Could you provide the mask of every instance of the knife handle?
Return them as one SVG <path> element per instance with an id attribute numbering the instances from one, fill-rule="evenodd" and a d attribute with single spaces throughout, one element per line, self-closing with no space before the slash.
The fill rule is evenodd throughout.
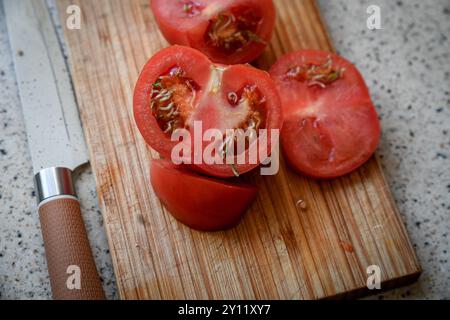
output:
<path id="1" fill-rule="evenodd" d="M 47 186 L 52 184 L 52 181 L 60 181 L 61 186 L 68 185 L 60 188 L 65 194 L 53 196 L 42 201 L 38 207 L 49 273 L 53 297 L 57 300 L 97 300 L 106 299 L 101 283 L 89 243 L 81 213 L 80 204 L 73 190 L 73 185 L 69 186 L 68 183 L 72 184 L 71 171 L 67 169 L 53 169 L 57 176 L 53 179 L 47 179 L 53 172 L 42 173 L 36 180 L 38 185 L 47 180 Z M 39 197 L 42 192 L 38 186 Z"/>

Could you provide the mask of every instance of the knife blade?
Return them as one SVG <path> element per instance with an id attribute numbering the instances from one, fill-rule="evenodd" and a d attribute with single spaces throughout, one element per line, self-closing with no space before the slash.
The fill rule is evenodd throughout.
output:
<path id="1" fill-rule="evenodd" d="M 45 247 L 53 298 L 58 299 L 103 299 L 104 295 L 90 247 L 72 179 L 72 172 L 81 165 L 88 162 L 88 155 L 69 74 L 52 20 L 44 0 L 4 0 L 4 5 L 6 20 L 14 62 L 32 162 L 39 204 L 38 208 Z"/>
<path id="2" fill-rule="evenodd" d="M 17 1 L 7 0 L 4 3 L 10 41 L 13 52 L 15 66 L 31 155 L 35 174 L 46 168 L 58 166 L 66 167 L 73 170 L 88 161 L 88 156 L 77 109 L 68 72 L 50 16 L 43 0 L 34 1 L 26 0 Z"/>

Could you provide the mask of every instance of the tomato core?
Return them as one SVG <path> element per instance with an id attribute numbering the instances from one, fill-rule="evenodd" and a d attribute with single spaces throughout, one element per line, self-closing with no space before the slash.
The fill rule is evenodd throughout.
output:
<path id="1" fill-rule="evenodd" d="M 208 28 L 205 34 L 205 40 L 206 44 L 218 49 L 220 49 L 226 53 L 232 53 L 241 49 L 253 41 L 260 42 L 264 42 L 257 35 L 258 28 L 262 20 L 261 16 L 257 15 L 254 11 L 249 8 L 237 8 L 219 13 L 215 18 L 211 20 Z"/>

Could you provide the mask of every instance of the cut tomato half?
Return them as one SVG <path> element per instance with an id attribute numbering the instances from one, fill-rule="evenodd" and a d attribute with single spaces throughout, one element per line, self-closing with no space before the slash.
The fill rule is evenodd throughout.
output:
<path id="1" fill-rule="evenodd" d="M 275 81 L 282 103 L 284 122 L 281 138 L 282 147 L 286 158 L 293 168 L 306 175 L 319 178 L 333 178 L 349 173 L 367 161 L 375 151 L 380 137 L 380 124 L 367 87 L 361 75 L 355 66 L 340 56 L 328 52 L 313 50 L 304 50 L 287 54 L 278 60 L 270 71 L 271 77 Z"/>
<path id="2" fill-rule="evenodd" d="M 151 183 L 156 194 L 168 210 L 176 219 L 190 227 L 198 230 L 207 231 L 214 231 L 227 229 L 236 225 L 252 203 L 256 197 L 257 191 L 256 187 L 246 184 L 232 183 L 202 176 L 173 165 L 171 162 L 164 160 L 152 160 L 151 167 Z"/>
<path id="3" fill-rule="evenodd" d="M 275 22 L 275 10 L 272 0 L 177 0 L 173 1 L 163 0 L 153 0 L 151 6 L 153 13 L 162 33 L 171 44 L 183 45 L 198 49 L 204 53 L 213 61 L 217 63 L 230 64 L 246 63 L 250 62 L 260 55 L 270 41 Z"/>
<path id="4" fill-rule="evenodd" d="M 154 55 L 145 66 L 136 85 L 134 99 L 134 113 L 137 125 L 147 143 L 165 158 L 170 159 L 180 145 L 180 141 L 172 138 L 178 128 L 189 132 L 192 142 L 188 151 L 181 150 L 182 156 L 194 169 L 215 177 L 230 177 L 248 172 L 258 166 L 263 159 L 250 160 L 249 150 L 256 145 L 261 154 L 270 155 L 272 150 L 271 139 L 271 130 L 282 128 L 281 104 L 273 82 L 267 73 L 246 65 L 227 66 L 214 64 L 204 55 L 195 49 L 178 46 L 172 46 Z M 225 161 L 208 162 L 202 156 L 214 140 L 204 141 L 198 147 L 197 135 L 203 138 L 210 128 L 218 130 L 224 142 L 228 141 L 227 130 L 241 129 L 246 132 L 254 128 L 255 136 L 253 140 L 249 139 L 244 150 L 233 150 L 232 163 Z M 258 135 L 261 129 L 267 129 L 267 139 L 263 139 Z M 224 143 L 220 151 L 224 154 L 228 144 Z M 243 153 L 245 161 L 238 160 Z M 197 124 L 202 124 L 199 133 Z M 219 154 L 212 152 L 213 156 Z M 231 138 L 237 139 L 238 135 Z"/>

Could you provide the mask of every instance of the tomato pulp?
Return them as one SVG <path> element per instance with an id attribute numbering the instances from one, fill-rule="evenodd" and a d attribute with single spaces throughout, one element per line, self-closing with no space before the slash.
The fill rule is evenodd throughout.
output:
<path id="1" fill-rule="evenodd" d="M 275 10 L 272 0 L 153 0 L 150 5 L 162 33 L 170 43 L 187 46 L 200 50 L 216 63 L 228 64 L 249 63 L 260 55 L 270 41 L 275 23 Z"/>
<path id="2" fill-rule="evenodd" d="M 205 177 L 175 166 L 168 161 L 160 160 L 152 160 L 151 167 L 151 183 L 156 194 L 173 216 L 178 220 L 192 228 L 204 231 L 211 231 L 222 230 L 236 225 L 253 201 L 257 193 L 256 187 L 249 185 L 228 182 Z"/>
<path id="3" fill-rule="evenodd" d="M 210 129 L 218 129 L 225 140 L 229 137 L 225 135 L 228 129 L 254 129 L 256 136 L 254 140 L 249 139 L 245 149 L 240 153 L 233 154 L 235 160 L 231 166 L 228 162 L 208 164 L 205 160 L 200 163 L 190 163 L 194 169 L 214 177 L 230 177 L 250 171 L 266 159 L 260 159 L 256 162 L 249 161 L 248 155 L 251 146 L 257 145 L 262 153 L 270 155 L 272 147 L 271 140 L 271 129 L 280 129 L 282 124 L 281 103 L 273 82 L 267 73 L 247 65 L 226 66 L 213 64 L 205 55 L 195 49 L 179 46 L 173 46 L 162 50 L 153 56 L 145 66 L 136 85 L 134 99 L 134 113 L 137 125 L 147 143 L 165 158 L 171 159 L 173 150 L 179 145 L 179 141 L 172 141 L 172 134 L 178 129 L 188 130 L 195 137 L 195 123 L 202 123 L 202 133 Z M 193 146 L 188 154 L 183 154 L 184 158 L 193 159 L 198 153 Z M 266 129 L 268 138 L 264 140 L 258 135 L 259 129 Z M 236 160 L 243 152 L 247 160 L 244 164 Z M 203 144 L 200 151 L 204 151 L 208 146 Z M 229 145 L 225 143 L 224 150 Z"/>
<path id="4" fill-rule="evenodd" d="M 271 77 L 275 81 L 282 103 L 284 123 L 281 133 L 281 142 L 285 157 L 294 169 L 309 176 L 320 178 L 333 178 L 349 173 L 367 161 L 374 152 L 378 144 L 380 133 L 380 124 L 367 87 L 361 75 L 355 66 L 340 56 L 327 52 L 315 50 L 304 50 L 287 54 L 278 60 L 270 71 Z"/>

